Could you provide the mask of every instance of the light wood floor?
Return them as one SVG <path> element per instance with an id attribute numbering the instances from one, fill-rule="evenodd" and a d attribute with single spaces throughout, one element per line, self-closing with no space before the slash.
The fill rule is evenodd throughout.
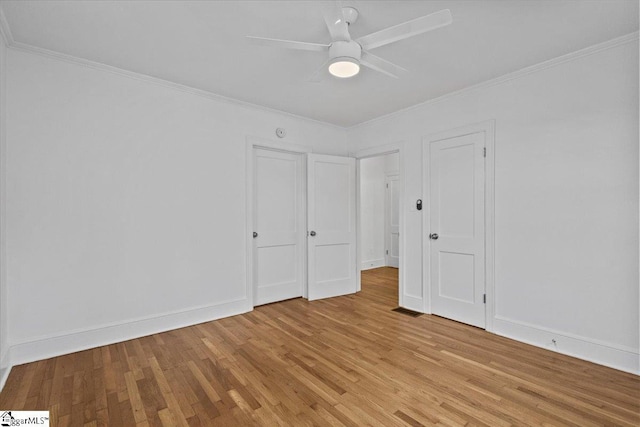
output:
<path id="1" fill-rule="evenodd" d="M 469 425 L 502 426 L 511 425 L 640 426 L 640 381 L 639 377 L 512 341 L 446 319 L 425 315 L 416 318 L 390 311 L 397 305 L 397 269 L 385 268 L 364 272 L 362 293 L 315 302 L 298 299 L 259 307 L 251 313 L 29 364 L 14 367 L 0 398 L 0 409 L 50 409 L 53 426 L 80 425 L 132 426 L 136 424 L 173 426 L 224 425 L 350 425 Z"/>

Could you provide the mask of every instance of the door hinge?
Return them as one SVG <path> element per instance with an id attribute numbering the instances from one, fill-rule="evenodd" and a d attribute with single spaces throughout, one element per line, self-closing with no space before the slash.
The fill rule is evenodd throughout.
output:
<path id="1" fill-rule="evenodd" d="M 486 304 L 486 294 L 483 294 L 483 303 Z"/>
<path id="2" fill-rule="evenodd" d="M 389 188 L 389 184 L 387 182 L 386 187 L 387 188 Z"/>
<path id="3" fill-rule="evenodd" d="M 386 252 L 387 256 L 389 253 L 389 251 L 387 249 Z"/>
<path id="4" fill-rule="evenodd" d="M 487 158 L 486 157 L 486 147 L 484 147 L 483 150 L 483 157 Z"/>

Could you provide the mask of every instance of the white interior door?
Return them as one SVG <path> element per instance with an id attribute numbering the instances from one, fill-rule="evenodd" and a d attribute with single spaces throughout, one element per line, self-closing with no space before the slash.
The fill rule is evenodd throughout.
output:
<path id="1" fill-rule="evenodd" d="M 484 204 L 484 133 L 480 132 L 431 142 L 429 146 L 430 188 L 430 268 L 432 313 L 483 328 L 485 327 L 485 312 L 484 295 L 485 291 Z"/>
<path id="2" fill-rule="evenodd" d="M 309 154 L 307 163 L 308 207 L 308 299 L 312 300 L 348 294 L 356 292 L 356 227 L 355 196 L 356 192 L 355 177 L 355 159 L 350 158 L 313 154 Z"/>
<path id="3" fill-rule="evenodd" d="M 254 304 L 259 305 L 302 296 L 305 276 L 304 261 L 304 250 L 306 231 L 305 227 L 304 158 L 300 155 L 255 148 L 254 154 Z"/>
<path id="4" fill-rule="evenodd" d="M 391 175 L 386 177 L 385 202 L 385 266 L 399 268 L 399 182 L 398 175 Z"/>

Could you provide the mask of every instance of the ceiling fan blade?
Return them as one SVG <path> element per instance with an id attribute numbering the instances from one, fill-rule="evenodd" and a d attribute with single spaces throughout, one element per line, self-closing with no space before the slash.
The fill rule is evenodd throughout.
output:
<path id="1" fill-rule="evenodd" d="M 430 31 L 451 24 L 452 20 L 451 10 L 445 9 L 440 11 L 378 31 L 355 40 L 361 45 L 363 49 L 369 50 Z"/>
<path id="2" fill-rule="evenodd" d="M 316 70 L 307 80 L 309 82 L 317 83 L 322 81 L 327 76 L 328 72 L 328 65 L 332 59 L 328 59 L 319 67 Z"/>
<path id="3" fill-rule="evenodd" d="M 374 55 L 367 51 L 363 51 L 361 56 L 360 63 L 365 66 L 379 72 L 394 78 L 398 78 L 402 74 L 408 71 L 401 67 Z"/>
<path id="4" fill-rule="evenodd" d="M 342 10 L 342 4 L 340 0 L 336 0 L 329 9 L 324 12 L 324 19 L 331 36 L 332 41 L 350 41 L 351 39 L 348 29 L 348 25 L 344 18 Z"/>
<path id="5" fill-rule="evenodd" d="M 284 48 L 291 49 L 311 51 L 326 51 L 329 49 L 329 45 L 296 41 L 275 39 L 258 37 L 250 36 L 245 36 L 253 43 L 259 45 Z"/>

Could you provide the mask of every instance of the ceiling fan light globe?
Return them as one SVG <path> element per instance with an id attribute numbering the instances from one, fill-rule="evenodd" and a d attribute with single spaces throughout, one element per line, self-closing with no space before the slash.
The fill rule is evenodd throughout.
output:
<path id="1" fill-rule="evenodd" d="M 339 58 L 331 63 L 328 68 L 329 73 L 334 76 L 340 78 L 349 78 L 354 76 L 358 74 L 360 70 L 360 66 L 355 60 L 348 58 Z"/>

